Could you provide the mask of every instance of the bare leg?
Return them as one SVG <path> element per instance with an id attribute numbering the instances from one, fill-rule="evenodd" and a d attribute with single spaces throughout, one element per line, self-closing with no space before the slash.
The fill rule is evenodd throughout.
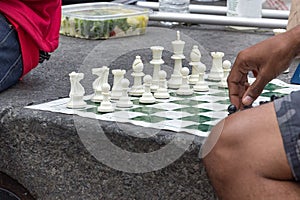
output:
<path id="1" fill-rule="evenodd" d="M 231 115 L 213 129 L 207 143 L 203 146 L 204 156 L 204 163 L 211 182 L 214 187 L 219 198 L 231 200 L 258 199 L 290 199 L 300 199 L 300 185 L 294 181 L 285 153 L 282 140 L 275 113 L 273 103 L 269 103 L 252 109 L 247 110 Z"/>

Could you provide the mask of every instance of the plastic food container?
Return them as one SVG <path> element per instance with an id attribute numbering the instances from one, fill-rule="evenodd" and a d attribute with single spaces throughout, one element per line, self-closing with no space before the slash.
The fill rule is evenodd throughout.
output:
<path id="1" fill-rule="evenodd" d="M 106 39 L 116 37 L 122 37 L 136 35 L 140 35 L 145 33 L 148 22 L 149 14 L 150 10 L 133 6 L 114 3 L 109 3 L 102 2 L 98 3 L 88 3 L 69 5 L 62 7 L 62 16 L 60 32 L 63 35 L 89 39 Z"/>

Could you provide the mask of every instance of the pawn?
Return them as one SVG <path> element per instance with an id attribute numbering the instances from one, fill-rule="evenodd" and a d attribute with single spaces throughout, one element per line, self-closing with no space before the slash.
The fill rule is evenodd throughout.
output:
<path id="1" fill-rule="evenodd" d="M 219 81 L 218 87 L 223 88 L 228 88 L 227 79 L 228 76 L 230 72 L 231 68 L 231 62 L 227 60 L 225 60 L 222 65 L 223 67 L 223 77 L 220 82 Z"/>
<path id="2" fill-rule="evenodd" d="M 204 78 L 206 67 L 203 63 L 200 63 L 199 66 L 199 75 L 198 80 L 196 84 L 196 85 L 193 86 L 194 91 L 200 92 L 204 92 L 209 91 L 209 87 L 207 82 L 204 79 Z"/>
<path id="3" fill-rule="evenodd" d="M 140 103 L 145 104 L 152 104 L 156 102 L 156 100 L 152 93 L 151 92 L 151 87 L 152 77 L 150 75 L 146 75 L 146 77 L 145 75 L 143 79 L 144 85 L 144 89 L 145 91 L 142 96 L 139 100 Z"/>
<path id="4" fill-rule="evenodd" d="M 188 79 L 189 69 L 186 67 L 185 67 L 181 69 L 182 79 L 182 83 L 179 88 L 180 89 L 176 90 L 176 94 L 181 95 L 188 96 L 186 95 L 191 95 L 193 94 L 193 90 L 190 87 L 188 83 Z"/>
<path id="5" fill-rule="evenodd" d="M 231 104 L 230 104 L 227 109 L 228 113 L 228 115 L 235 113 L 237 111 L 237 107 L 235 105 Z"/>
<path id="6" fill-rule="evenodd" d="M 262 105 L 270 102 L 271 101 L 259 101 L 259 105 Z"/>
<path id="7" fill-rule="evenodd" d="M 122 95 L 119 99 L 119 100 L 116 105 L 117 107 L 124 108 L 129 108 L 133 106 L 133 102 L 131 101 L 129 96 L 128 95 L 129 84 L 130 84 L 129 80 L 125 78 L 123 78 L 121 82 L 122 90 Z"/>
<path id="8" fill-rule="evenodd" d="M 271 94 L 270 101 L 273 101 L 281 97 L 278 96 L 273 94 L 272 96 Z"/>
<path id="9" fill-rule="evenodd" d="M 112 104 L 109 99 L 110 91 L 109 93 L 110 89 L 110 85 L 108 83 L 104 83 L 102 86 L 102 91 L 103 99 L 99 107 L 98 108 L 98 112 L 106 113 L 109 112 L 113 112 L 114 110 L 114 108 Z"/>
<path id="10" fill-rule="evenodd" d="M 253 108 L 253 106 L 251 105 L 247 105 L 249 106 L 244 106 L 243 108 L 244 110 L 247 109 Z"/>
<path id="11" fill-rule="evenodd" d="M 155 93 L 154 92 L 154 97 L 158 99 L 166 99 L 170 98 L 170 95 L 167 89 L 167 83 L 166 79 L 167 75 L 165 71 L 161 70 L 159 72 L 159 87 Z"/>

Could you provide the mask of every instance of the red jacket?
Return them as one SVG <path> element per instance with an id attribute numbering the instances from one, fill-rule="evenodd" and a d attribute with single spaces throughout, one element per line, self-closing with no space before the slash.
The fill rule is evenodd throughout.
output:
<path id="1" fill-rule="evenodd" d="M 39 50 L 42 50 L 46 52 L 52 52 L 58 47 L 59 39 L 59 32 L 61 16 L 61 0 L 5 0 L 0 2 L 0 12 L 4 14 L 6 18 L 10 21 L 17 31 L 18 33 L 21 48 L 23 63 L 23 75 L 27 74 L 29 71 L 38 65 L 39 57 Z"/>

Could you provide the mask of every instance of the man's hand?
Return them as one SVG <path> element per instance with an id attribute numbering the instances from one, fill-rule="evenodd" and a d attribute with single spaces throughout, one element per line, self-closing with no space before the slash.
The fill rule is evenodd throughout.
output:
<path id="1" fill-rule="evenodd" d="M 238 108 L 245 106 L 251 105 L 256 98 L 260 95 L 266 84 L 281 73 L 288 68 L 294 58 L 299 54 L 300 46 L 300 26 L 298 26 L 287 32 L 272 37 L 246 49 L 239 53 L 235 61 L 230 74 L 227 79 L 229 90 L 229 95 L 231 103 L 235 105 Z M 247 78 L 248 72 L 252 72 L 256 78 L 255 82 L 250 85 Z"/>

